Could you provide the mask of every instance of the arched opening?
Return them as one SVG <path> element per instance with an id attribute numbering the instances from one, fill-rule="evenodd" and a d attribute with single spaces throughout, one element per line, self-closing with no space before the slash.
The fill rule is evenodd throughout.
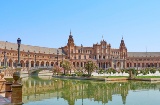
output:
<path id="1" fill-rule="evenodd" d="M 26 63 L 26 67 L 29 67 L 29 61 L 27 59 Z"/>
<path id="2" fill-rule="evenodd" d="M 118 69 L 120 66 L 120 62 L 118 62 L 117 65 Z"/>
<path id="3" fill-rule="evenodd" d="M 54 62 L 51 62 L 51 66 L 55 65 L 54 64 Z"/>
<path id="4" fill-rule="evenodd" d="M 47 68 L 49 66 L 49 62 L 47 60 L 46 64 Z"/>
<path id="5" fill-rule="evenodd" d="M 8 66 L 11 67 L 12 67 L 12 62 L 14 62 L 10 59 L 9 58 L 9 62 Z"/>
<path id="6" fill-rule="evenodd" d="M 75 62 L 73 62 L 73 66 L 75 67 Z"/>
<path id="7" fill-rule="evenodd" d="M 44 61 L 41 62 L 41 67 L 44 67 Z"/>
<path id="8" fill-rule="evenodd" d="M 83 63 L 81 61 L 81 67 L 83 67 Z"/>
<path id="9" fill-rule="evenodd" d="M 36 61 L 36 65 L 38 68 L 39 64 L 39 61 Z"/>
<path id="10" fill-rule="evenodd" d="M 31 67 L 34 67 L 34 61 L 31 61 Z"/>
<path id="11" fill-rule="evenodd" d="M 17 67 L 18 60 L 15 60 L 13 64 L 15 68 L 16 67 Z"/>
<path id="12" fill-rule="evenodd" d="M 77 62 L 77 67 L 79 67 L 79 62 Z"/>
<path id="13" fill-rule="evenodd" d="M 23 60 L 20 61 L 21 67 L 25 67 L 25 64 Z"/>

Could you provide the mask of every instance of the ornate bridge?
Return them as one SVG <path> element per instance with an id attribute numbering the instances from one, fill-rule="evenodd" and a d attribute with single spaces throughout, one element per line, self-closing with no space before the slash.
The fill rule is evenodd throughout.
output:
<path id="1" fill-rule="evenodd" d="M 42 70 L 47 70 L 51 71 L 53 67 L 49 66 L 45 66 L 43 67 L 39 67 L 25 68 L 21 68 L 20 72 L 21 70 L 21 73 L 29 74 L 27 75 L 34 76 L 38 76 L 39 72 L 44 71 Z M 14 72 L 16 71 L 16 68 L 9 68 L 5 69 L 0 69 L 0 73 L 4 73 L 4 76 L 7 77 L 12 77 Z"/>

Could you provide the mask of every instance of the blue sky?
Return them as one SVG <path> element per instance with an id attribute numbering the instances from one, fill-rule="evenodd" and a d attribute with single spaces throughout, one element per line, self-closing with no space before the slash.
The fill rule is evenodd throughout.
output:
<path id="1" fill-rule="evenodd" d="M 114 48 L 119 48 L 120 42 L 123 35 L 128 52 L 141 52 L 146 51 L 146 47 L 148 52 L 160 52 L 160 0 L 0 0 L 0 40 L 3 41 L 13 42 L 16 43 L 17 38 L 20 37 L 22 41 L 22 44 L 45 47 L 56 48 L 66 45 L 68 39 L 70 28 L 76 45 L 91 46 L 95 43 L 102 41 L 102 34 L 104 39 L 105 40 L 112 45 L 110 46 Z"/>

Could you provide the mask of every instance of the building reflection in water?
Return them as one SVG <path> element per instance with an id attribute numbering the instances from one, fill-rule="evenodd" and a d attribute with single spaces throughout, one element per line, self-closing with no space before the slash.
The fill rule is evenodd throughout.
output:
<path id="1" fill-rule="evenodd" d="M 93 101 L 100 102 L 103 104 L 107 104 L 110 101 L 112 101 L 112 96 L 114 95 L 118 95 L 122 97 L 122 103 L 125 105 L 126 101 L 126 98 L 130 90 L 151 89 L 155 89 L 159 90 L 160 86 L 160 83 L 157 84 L 148 82 L 138 82 L 133 81 L 119 82 L 115 82 L 109 83 L 103 82 L 87 81 L 73 80 L 69 80 L 51 79 L 49 80 L 37 78 L 29 78 L 27 79 L 22 81 L 23 83 L 23 102 L 26 103 L 32 101 L 39 101 L 45 99 L 53 98 L 57 98 L 57 101 L 60 97 L 68 102 L 68 105 L 75 105 L 75 103 L 77 100 L 81 100 L 82 105 L 84 104 L 84 99 L 89 99 Z"/>

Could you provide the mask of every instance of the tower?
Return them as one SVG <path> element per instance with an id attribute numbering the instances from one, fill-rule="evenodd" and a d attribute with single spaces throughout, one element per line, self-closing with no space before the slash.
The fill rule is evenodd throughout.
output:
<path id="1" fill-rule="evenodd" d="M 74 46 L 75 46 L 73 37 L 70 29 L 70 34 L 68 40 L 67 47 L 68 47 L 67 51 L 68 55 L 68 59 L 72 59 L 72 56 L 70 55 L 73 55 Z"/>
<path id="2" fill-rule="evenodd" d="M 123 65 L 123 68 L 127 67 L 126 66 L 126 62 L 127 54 L 127 49 L 125 45 L 125 43 L 123 39 L 123 35 L 122 37 L 119 49 L 120 51 L 120 59 L 122 60 L 121 65 Z M 121 67 L 122 67 L 122 66 L 121 66 Z"/>

